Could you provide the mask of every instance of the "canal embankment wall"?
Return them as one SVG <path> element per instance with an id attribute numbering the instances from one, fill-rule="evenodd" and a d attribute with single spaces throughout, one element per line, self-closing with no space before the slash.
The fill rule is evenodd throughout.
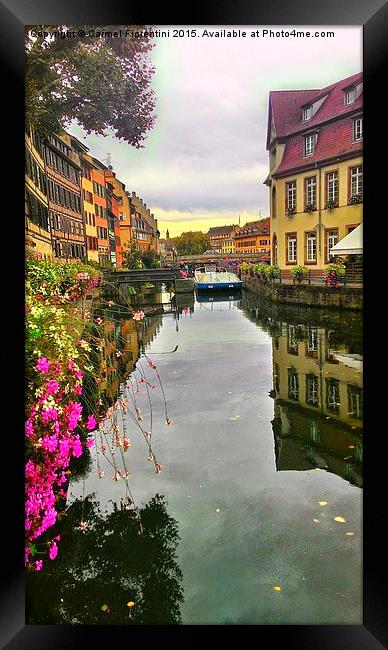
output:
<path id="1" fill-rule="evenodd" d="M 355 310 L 359 311 L 363 309 L 363 287 L 331 287 L 323 285 L 295 284 L 284 284 L 276 282 L 264 282 L 257 276 L 247 273 L 242 273 L 243 286 L 250 291 L 259 294 L 268 300 L 277 303 L 284 303 L 298 305 L 306 305 L 312 307 L 318 307 L 342 309 Z"/>

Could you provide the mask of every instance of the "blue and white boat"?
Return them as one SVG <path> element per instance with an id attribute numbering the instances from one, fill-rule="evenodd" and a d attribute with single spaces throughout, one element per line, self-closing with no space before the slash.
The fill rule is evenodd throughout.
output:
<path id="1" fill-rule="evenodd" d="M 194 279 L 197 290 L 240 289 L 242 288 L 242 281 L 233 273 L 232 273 L 223 267 L 213 266 L 205 266 L 194 269 Z"/>

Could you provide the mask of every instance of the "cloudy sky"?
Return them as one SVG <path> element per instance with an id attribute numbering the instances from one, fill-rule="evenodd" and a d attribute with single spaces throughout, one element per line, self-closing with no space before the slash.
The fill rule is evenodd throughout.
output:
<path id="1" fill-rule="evenodd" d="M 145 142 L 145 148 L 138 150 L 110 137 L 87 136 L 77 125 L 68 129 L 90 148 L 90 153 L 105 163 L 109 152 L 115 173 L 130 191 L 135 190 L 144 200 L 158 219 L 162 238 L 168 228 L 172 237 L 189 230 L 207 231 L 210 226 L 237 223 L 240 215 L 241 223 L 268 215 L 268 190 L 263 184 L 268 172 L 266 141 L 268 94 L 270 90 L 320 88 L 362 70 L 362 29 L 357 27 L 297 27 L 300 31 L 331 30 L 335 32 L 334 38 L 252 38 L 249 33 L 257 27 L 243 27 L 248 33 L 247 38 L 205 38 L 201 36 L 202 28 L 197 28 L 198 38 L 157 38 L 151 55 L 156 69 L 153 81 L 156 97 L 157 123 Z M 281 30 L 283 26 L 275 26 L 273 30 Z"/>

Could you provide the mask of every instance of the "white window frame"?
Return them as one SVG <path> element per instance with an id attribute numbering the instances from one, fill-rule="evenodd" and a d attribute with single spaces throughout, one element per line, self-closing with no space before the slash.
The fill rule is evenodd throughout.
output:
<path id="1" fill-rule="evenodd" d="M 306 204 L 310 204 L 314 205 L 315 208 L 316 204 L 316 176 L 311 176 L 313 177 L 306 177 L 305 182 Z"/>
<path id="2" fill-rule="evenodd" d="M 317 352 L 318 348 L 318 333 L 316 328 L 309 328 L 308 331 L 308 352 Z"/>
<path id="3" fill-rule="evenodd" d="M 292 237 L 287 236 L 287 260 L 290 264 L 297 261 L 297 238 L 294 234 Z M 292 256 L 290 256 L 290 253 L 292 253 Z M 290 246 L 291 243 L 291 248 Z"/>
<path id="4" fill-rule="evenodd" d="M 306 258 L 307 262 L 317 262 L 317 237 L 315 232 L 306 233 Z"/>
<path id="5" fill-rule="evenodd" d="M 361 141 L 363 138 L 363 119 L 364 118 L 361 117 L 354 119 L 353 128 L 353 138 L 355 142 Z"/>
<path id="6" fill-rule="evenodd" d="M 312 116 L 312 106 L 308 106 L 308 107 L 303 108 L 303 112 L 302 117 L 303 121 L 308 121 Z"/>
<path id="7" fill-rule="evenodd" d="M 338 202 L 339 192 L 339 180 L 337 171 L 327 173 L 327 197 L 328 201 L 332 201 L 336 204 Z"/>
<path id="8" fill-rule="evenodd" d="M 295 401 L 299 401 L 299 389 L 298 374 L 295 372 L 290 372 L 288 376 L 288 382 L 289 398 L 293 398 Z"/>
<path id="9" fill-rule="evenodd" d="M 287 191 L 287 209 L 296 208 L 296 181 L 290 181 L 286 183 Z"/>
<path id="10" fill-rule="evenodd" d="M 363 193 L 363 167 L 364 166 L 361 165 L 351 168 L 350 173 L 351 179 L 351 196 L 360 194 L 362 197 Z"/>
<path id="11" fill-rule="evenodd" d="M 307 387 L 307 391 L 306 400 L 309 405 L 318 406 L 319 404 L 319 378 L 315 375 L 309 375 L 306 377 Z"/>
<path id="12" fill-rule="evenodd" d="M 344 102 L 346 106 L 351 104 L 355 102 L 356 96 L 356 92 L 355 88 L 349 88 L 351 89 L 347 89 L 344 93 Z"/>
<path id="13" fill-rule="evenodd" d="M 327 252 L 327 259 L 331 258 L 330 257 L 330 251 L 333 246 L 339 241 L 339 236 L 338 231 L 339 230 L 335 231 L 328 230 L 326 234 L 327 240 L 326 238 Z"/>
<path id="14" fill-rule="evenodd" d="M 316 138 L 316 134 L 309 134 L 304 137 L 304 155 L 307 156 L 313 155 L 315 152 Z"/>

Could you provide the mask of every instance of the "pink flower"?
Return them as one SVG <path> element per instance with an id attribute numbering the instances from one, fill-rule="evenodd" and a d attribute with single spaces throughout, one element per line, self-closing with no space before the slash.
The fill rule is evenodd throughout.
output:
<path id="1" fill-rule="evenodd" d="M 82 445 L 80 440 L 79 435 L 76 435 L 74 440 L 73 443 L 73 455 L 74 457 L 78 457 L 82 455 L 83 451 L 82 449 Z"/>
<path id="2" fill-rule="evenodd" d="M 81 385 L 80 384 L 76 384 L 74 388 L 74 392 L 79 396 L 82 394 L 82 390 L 83 390 Z"/>
<path id="3" fill-rule="evenodd" d="M 72 360 L 68 363 L 67 367 L 69 371 L 73 370 L 75 365 L 74 361 Z"/>
<path id="4" fill-rule="evenodd" d="M 55 393 L 58 391 L 59 387 L 59 382 L 54 380 L 49 380 L 46 385 L 47 389 L 47 393 L 50 395 Z"/>
<path id="5" fill-rule="evenodd" d="M 35 563 L 35 567 L 36 571 L 40 571 L 42 567 L 43 563 L 43 561 L 41 560 L 37 560 Z"/>
<path id="6" fill-rule="evenodd" d="M 94 440 L 92 439 L 88 439 L 86 443 L 86 446 L 89 448 L 93 447 L 94 443 Z"/>
<path id="7" fill-rule="evenodd" d="M 89 415 L 86 425 L 86 427 L 88 431 L 92 431 L 96 429 L 97 427 L 97 422 L 94 416 L 95 415 Z"/>
<path id="8" fill-rule="evenodd" d="M 33 436 L 34 432 L 33 422 L 31 418 L 29 418 L 26 422 L 25 428 L 26 436 L 27 437 L 29 438 Z"/>
<path id="9" fill-rule="evenodd" d="M 45 424 L 46 424 L 50 421 L 56 421 L 58 418 L 58 411 L 54 408 L 50 408 L 46 409 L 42 409 L 42 419 L 44 423 Z"/>
<path id="10" fill-rule="evenodd" d="M 138 311 L 134 313 L 133 318 L 134 320 L 139 321 L 143 319 L 144 319 L 145 315 L 143 311 Z"/>
<path id="11" fill-rule="evenodd" d="M 56 557 L 58 552 L 58 548 L 56 543 L 54 540 L 49 551 L 49 556 L 51 560 L 54 560 Z"/>
<path id="12" fill-rule="evenodd" d="M 74 374 L 77 379 L 82 380 L 83 376 L 83 372 L 81 370 L 77 370 Z"/>
<path id="13" fill-rule="evenodd" d="M 39 357 L 37 361 L 36 366 L 35 366 L 37 370 L 43 374 L 45 374 L 48 372 L 50 363 L 46 357 Z"/>
<path id="14" fill-rule="evenodd" d="M 103 322 L 101 318 L 99 317 L 95 319 L 95 322 L 99 325 Z"/>

